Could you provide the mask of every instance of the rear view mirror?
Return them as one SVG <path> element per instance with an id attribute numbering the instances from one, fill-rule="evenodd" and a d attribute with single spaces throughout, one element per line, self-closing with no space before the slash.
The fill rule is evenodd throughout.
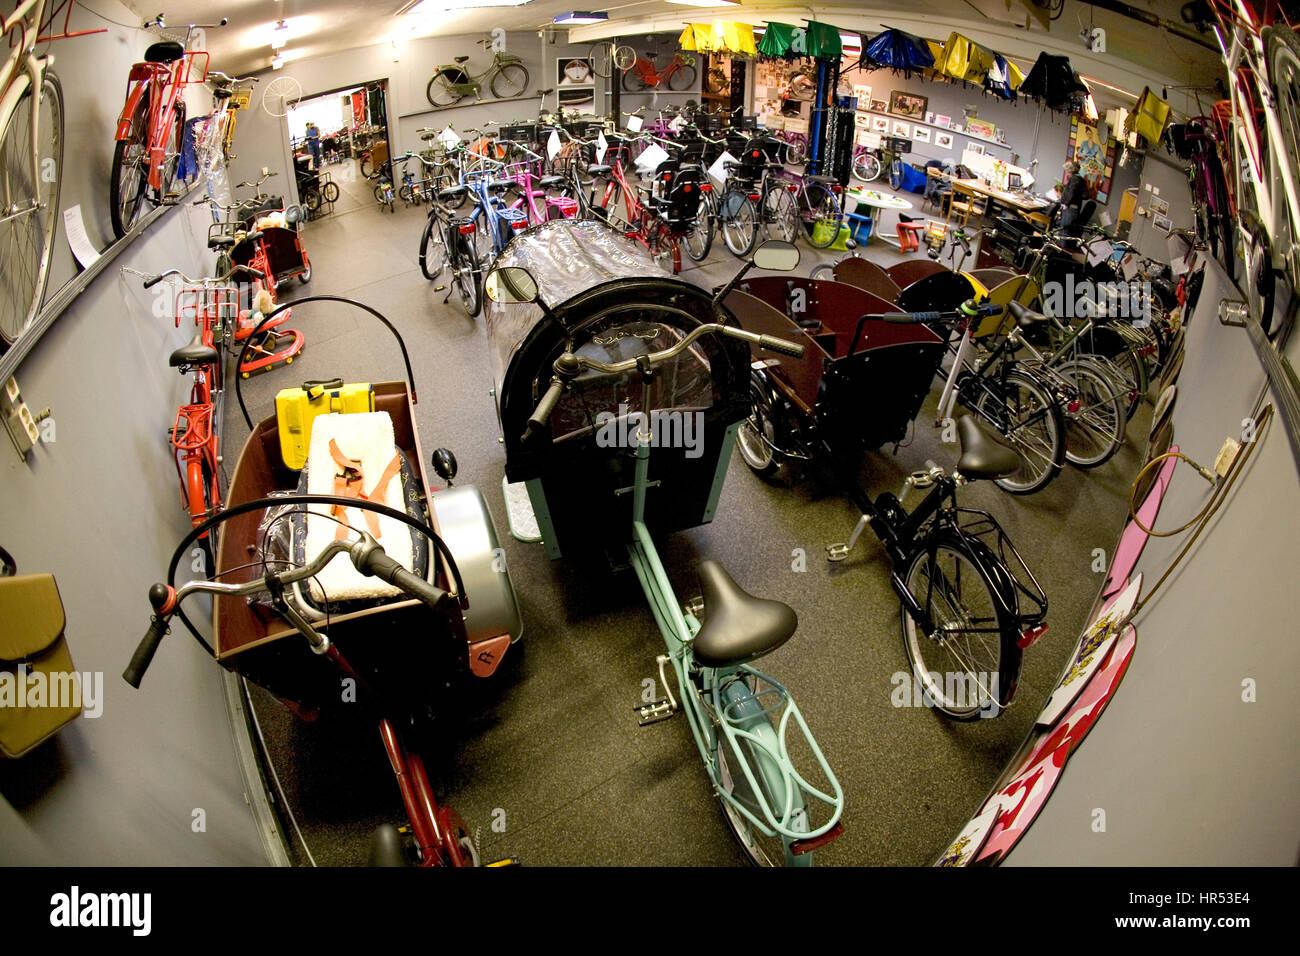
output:
<path id="1" fill-rule="evenodd" d="M 491 301 L 501 303 L 529 303 L 536 302 L 540 296 L 536 280 L 527 269 L 519 267 L 501 267 L 493 270 L 486 278 L 484 285 L 486 295 Z"/>
<path id="2" fill-rule="evenodd" d="M 779 240 L 768 240 L 761 244 L 754 253 L 753 260 L 754 266 L 761 269 L 775 271 L 792 271 L 798 267 L 800 260 L 800 251 L 793 243 Z"/>

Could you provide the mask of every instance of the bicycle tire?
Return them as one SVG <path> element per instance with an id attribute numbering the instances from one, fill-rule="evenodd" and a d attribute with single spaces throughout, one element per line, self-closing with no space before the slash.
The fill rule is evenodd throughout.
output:
<path id="1" fill-rule="evenodd" d="M 447 263 L 447 249 L 445 232 L 437 215 L 427 217 L 426 225 L 421 238 L 418 259 L 422 274 L 428 280 L 433 281 L 441 274 Z"/>
<path id="2" fill-rule="evenodd" d="M 0 247 L 8 250 L 4 267 L 3 300 L 0 304 L 0 352 L 6 350 L 31 323 L 40 309 L 48 283 L 58 225 L 63 166 L 64 114 L 61 83 L 48 69 L 44 74 L 40 96 L 36 95 L 29 84 L 16 102 L 5 129 L 0 130 L 0 190 L 13 201 L 24 193 L 23 183 L 12 180 L 10 176 L 19 172 L 20 164 L 9 160 L 9 139 L 14 130 L 22 147 L 18 154 L 28 158 L 30 151 L 30 113 L 24 114 L 23 103 L 43 114 L 41 103 L 50 104 L 50 156 L 38 156 L 38 166 L 44 168 L 46 159 L 53 160 L 53 178 L 50 183 L 39 177 L 49 195 L 39 196 L 40 184 L 29 184 L 37 209 L 31 216 L 17 216 L 0 224 Z"/>
<path id="3" fill-rule="evenodd" d="M 1125 403 L 1123 387 L 1099 367 L 1081 358 L 1054 365 L 1052 371 L 1066 380 L 1074 392 L 1064 411 L 1066 458 L 1074 466 L 1083 469 L 1095 468 L 1110 460 L 1123 444 L 1125 435 Z"/>
<path id="4" fill-rule="evenodd" d="M 1037 379 L 1018 367 L 1007 371 L 1000 380 L 981 379 L 979 395 L 963 403 L 1005 438 L 1021 457 L 1022 467 L 1015 474 L 994 480 L 995 484 L 1008 493 L 1019 495 L 1033 494 L 1045 487 L 1060 471 L 1065 459 L 1064 427 L 1059 406 Z M 977 383 L 972 375 L 964 384 L 969 388 Z"/>
<path id="5" fill-rule="evenodd" d="M 1003 603 L 1015 601 L 1014 590 L 1007 594 L 1007 570 L 995 580 L 990 570 L 999 561 L 987 547 L 946 527 L 933 531 L 908 560 L 900 578 L 943 636 L 939 642 L 921 632 L 904 605 L 900 606 L 904 651 L 927 704 L 954 721 L 971 721 L 985 715 L 994 717 L 1014 692 L 1018 680 L 1022 656 L 1016 622 Z M 944 648 L 956 635 L 962 635 L 964 647 Z M 946 557 L 955 571 L 948 571 Z"/>
<path id="6" fill-rule="evenodd" d="M 646 81 L 640 70 L 636 69 L 635 66 L 623 72 L 622 84 L 624 91 L 631 92 L 640 92 L 648 89 L 650 85 Z"/>
<path id="7" fill-rule="evenodd" d="M 780 473 L 782 462 L 772 448 L 776 439 L 776 423 L 771 401 L 771 391 L 764 372 L 751 371 L 750 404 L 750 414 L 737 431 L 736 445 L 743 461 L 759 477 L 769 481 Z"/>
<path id="8" fill-rule="evenodd" d="M 800 211 L 804 226 L 805 237 L 814 248 L 828 248 L 836 241 L 843 218 L 842 210 L 832 191 L 821 183 L 806 183 L 803 192 L 805 207 Z M 824 226 L 819 230 L 818 225 Z"/>
<path id="9" fill-rule="evenodd" d="M 111 222 L 116 238 L 124 236 L 139 214 L 141 202 L 146 198 L 147 182 L 147 172 L 142 166 L 148 152 L 147 148 L 149 105 L 150 96 L 146 92 L 139 100 L 132 118 L 127 139 L 116 141 L 111 169 L 115 172 L 110 181 L 110 210 Z M 123 194 L 125 185 L 133 179 L 136 189 L 126 198 Z M 133 147 L 139 150 L 139 156 L 132 153 Z"/>
<path id="10" fill-rule="evenodd" d="M 457 250 L 452 266 L 455 271 L 455 283 L 460 294 L 461 303 L 470 318 L 477 316 L 481 306 L 481 293 L 482 273 L 480 259 L 474 244 L 458 231 L 453 234 L 452 240 Z"/>
<path id="11" fill-rule="evenodd" d="M 338 201 L 340 194 L 339 185 L 331 181 L 324 183 L 322 190 L 322 195 L 325 202 L 332 204 Z"/>
<path id="12" fill-rule="evenodd" d="M 677 92 L 684 92 L 693 90 L 697 81 L 697 72 L 694 66 L 682 62 L 677 69 L 668 77 L 667 84 L 669 90 Z"/>
<path id="13" fill-rule="evenodd" d="M 322 196 L 318 187 L 307 187 L 302 196 L 303 203 L 309 212 L 313 215 L 319 211 L 322 203 Z"/>
<path id="14" fill-rule="evenodd" d="M 426 98 L 434 108 L 444 108 L 455 104 L 463 97 L 456 89 L 456 83 L 448 74 L 442 71 L 438 71 L 433 74 L 426 86 Z"/>
<path id="15" fill-rule="evenodd" d="M 1121 376 L 1120 383 L 1127 389 L 1126 406 L 1126 420 L 1132 419 L 1149 387 L 1145 363 L 1119 332 L 1107 325 L 1102 325 L 1092 330 L 1085 354 L 1093 353 L 1109 360 Z"/>
<path id="16" fill-rule="evenodd" d="M 623 45 L 614 45 L 612 59 L 614 68 L 620 71 L 630 69 L 635 65 L 636 59 L 635 50 L 630 46 L 625 44 Z"/>
<path id="17" fill-rule="evenodd" d="M 161 205 L 171 191 L 178 173 L 183 142 L 186 113 L 183 103 L 177 102 L 174 108 L 174 118 L 167 142 L 164 146 L 164 160 L 160 176 L 160 190 L 154 201 L 156 205 Z"/>
<path id="18" fill-rule="evenodd" d="M 851 171 L 854 177 L 863 182 L 872 182 L 880 177 L 883 167 L 878 155 L 869 151 L 865 151 L 853 158 Z"/>
<path id="19" fill-rule="evenodd" d="M 791 242 L 795 241 L 799 232 L 799 211 L 795 197 L 782 181 L 777 181 L 765 190 L 760 201 L 758 212 L 762 226 L 762 232 L 765 238 Z"/>
<path id="20" fill-rule="evenodd" d="M 802 165 L 806 164 L 808 158 L 807 153 L 806 143 L 796 138 L 797 139 L 785 141 L 785 154 L 784 159 L 785 163 L 792 165 Z"/>
<path id="21" fill-rule="evenodd" d="M 506 99 L 521 96 L 527 91 L 530 81 L 529 71 L 521 63 L 513 62 L 504 65 L 494 74 L 490 82 L 490 88 L 493 96 L 499 99 Z M 498 83 L 504 84 L 499 88 Z"/>
<path id="22" fill-rule="evenodd" d="M 374 171 L 372 157 L 370 153 L 364 153 L 359 162 L 359 170 L 363 178 L 369 179 Z"/>
<path id="23" fill-rule="evenodd" d="M 1267 27 L 1261 32 L 1269 83 L 1273 91 L 1285 156 L 1275 158 L 1279 161 L 1281 182 L 1295 184 L 1300 176 L 1300 59 L 1300 36 L 1294 30 L 1282 25 Z M 1300 267 L 1300 254 L 1295 251 L 1294 244 L 1300 241 L 1300 209 L 1289 208 L 1289 225 L 1293 234 L 1286 238 L 1290 251 L 1291 272 L 1290 283 L 1293 287 L 1300 281 L 1300 277 L 1294 274 Z M 1279 199 L 1285 204 L 1289 203 L 1284 193 Z"/>
<path id="24" fill-rule="evenodd" d="M 610 79 L 614 50 L 614 43 L 607 41 L 599 41 L 590 45 L 588 59 L 595 74 L 603 79 Z"/>
<path id="25" fill-rule="evenodd" d="M 776 835 L 770 837 L 760 831 L 728 801 L 723 791 L 759 817 L 763 817 L 758 797 L 745 774 L 737 767 L 733 769 L 730 762 L 736 757 L 728 755 L 730 746 L 724 735 L 714 731 L 715 754 L 721 786 L 718 796 L 724 818 L 750 865 L 766 867 L 780 865 L 813 866 L 813 853 L 794 855 L 790 849 L 792 838 Z M 740 736 L 737 747 L 744 752 L 739 756 L 751 766 L 763 800 L 772 809 L 785 806 L 786 797 L 783 777 L 772 767 L 766 753 L 781 753 L 780 741 L 770 719 L 754 696 L 751 677 L 737 675 L 721 692 L 729 717 L 755 739 Z M 792 820 L 801 820 L 806 829 L 808 821 L 802 794 L 796 791 L 790 798 Z"/>
<path id="26" fill-rule="evenodd" d="M 724 242 L 731 253 L 739 258 L 746 258 L 752 251 L 757 241 L 758 229 L 758 206 L 746 192 L 733 189 L 725 193 L 719 208 L 719 216 Z"/>

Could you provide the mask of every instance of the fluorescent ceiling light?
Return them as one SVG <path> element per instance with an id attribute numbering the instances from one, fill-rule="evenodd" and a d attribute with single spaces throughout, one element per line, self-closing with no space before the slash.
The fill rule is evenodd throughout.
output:
<path id="1" fill-rule="evenodd" d="M 281 49 L 287 44 L 289 37 L 288 23 L 284 20 L 281 20 L 276 27 L 271 40 L 271 47 L 274 49 Z"/>
<path id="2" fill-rule="evenodd" d="M 405 14 L 424 15 L 433 15 L 443 12 L 492 7 L 506 7 L 523 6 L 533 0 L 420 0 L 410 6 L 398 10 L 395 15 L 400 16 Z"/>
<path id="3" fill-rule="evenodd" d="M 603 12 L 575 11 L 557 15 L 553 22 L 558 25 L 577 25 L 598 23 L 608 20 L 608 14 Z"/>
<path id="4" fill-rule="evenodd" d="M 740 5 L 739 0 L 667 0 L 667 2 L 682 5 L 710 8 L 711 7 L 734 6 Z"/>

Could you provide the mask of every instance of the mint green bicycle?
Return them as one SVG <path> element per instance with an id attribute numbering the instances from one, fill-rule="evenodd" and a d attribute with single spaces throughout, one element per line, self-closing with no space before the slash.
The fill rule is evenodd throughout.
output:
<path id="1" fill-rule="evenodd" d="M 788 689 L 752 663 L 787 642 L 797 627 L 796 613 L 784 603 L 755 597 L 742 590 L 719 563 L 705 560 L 697 566 L 703 597 L 683 608 L 666 573 L 652 534 L 701 522 L 689 510 L 694 476 L 705 475 L 706 520 L 711 517 L 740 422 L 729 412 L 703 426 L 700 455 L 676 458 L 663 439 L 676 413 L 706 391 L 713 394 L 708 365 L 724 380 L 718 393 L 728 394 L 732 365 L 747 371 L 749 350 L 713 340 L 732 339 L 772 352 L 799 356 L 802 345 L 740 329 L 720 302 L 739 276 L 716 296 L 669 276 L 615 280 L 596 285 L 553 310 L 541 299 L 536 279 L 526 268 L 499 264 L 484 282 L 493 310 L 489 327 L 512 323 L 530 305 L 568 334 L 558 358 L 538 362 L 522 395 L 501 394 L 502 423 L 507 431 L 507 475 L 527 470 L 529 456 L 539 456 L 568 478 L 561 485 L 539 478 L 527 482 L 535 514 L 551 557 L 598 539 L 617 548 L 620 541 L 649 603 L 667 650 L 656 659 L 665 698 L 636 707 L 642 726 L 684 713 L 725 819 L 750 861 L 757 865 L 812 865 L 813 852 L 842 833 L 843 791 Z M 503 257 L 535 261 L 548 237 L 533 238 L 531 232 L 555 232 L 547 256 L 568 254 L 563 238 L 608 227 L 566 220 L 544 224 L 513 242 Z M 593 464 L 587 453 L 604 448 L 605 467 L 585 471 L 598 477 L 630 466 L 605 491 L 576 488 L 574 460 Z M 751 266 L 787 270 L 798 264 L 798 252 L 791 244 L 772 242 L 760 247 Z M 624 449 L 609 449 L 607 440 L 584 444 L 597 420 L 624 433 Z M 592 419 L 590 409 L 618 403 L 620 415 Z M 575 521 L 566 494 L 578 495 L 584 514 Z M 536 359 L 534 334 L 520 354 L 525 362 Z M 585 248 L 625 241 L 596 236 Z M 635 254 L 631 245 L 609 250 L 617 256 Z M 651 447 L 661 449 L 651 479 Z M 617 519 L 610 522 L 601 512 L 606 502 Z"/>

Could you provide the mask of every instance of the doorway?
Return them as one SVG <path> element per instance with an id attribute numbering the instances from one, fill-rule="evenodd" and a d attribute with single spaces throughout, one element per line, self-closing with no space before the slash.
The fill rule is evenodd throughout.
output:
<path id="1" fill-rule="evenodd" d="M 334 89 L 302 98 L 287 112 L 286 121 L 299 202 L 313 219 L 353 211 L 374 200 L 372 194 L 381 176 L 388 174 L 388 145 L 390 141 L 387 80 L 381 79 Z"/>

